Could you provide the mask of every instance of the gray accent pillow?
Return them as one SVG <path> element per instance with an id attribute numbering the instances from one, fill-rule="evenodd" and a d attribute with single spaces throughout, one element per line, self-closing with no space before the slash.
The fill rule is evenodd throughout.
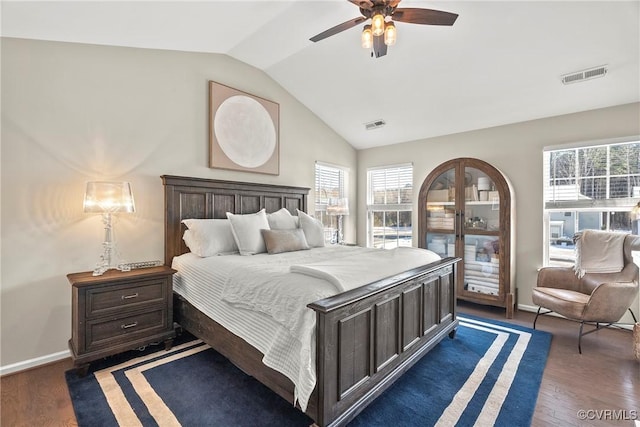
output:
<path id="1" fill-rule="evenodd" d="M 294 251 L 310 249 L 302 229 L 295 228 L 297 229 L 279 230 L 272 230 L 262 229 L 261 231 L 268 254 L 275 254 Z"/>

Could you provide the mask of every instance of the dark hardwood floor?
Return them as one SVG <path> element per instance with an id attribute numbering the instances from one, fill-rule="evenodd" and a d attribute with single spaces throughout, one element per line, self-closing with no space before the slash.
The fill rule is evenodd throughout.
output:
<path id="1" fill-rule="evenodd" d="M 633 414 L 640 415 L 640 363 L 633 358 L 632 331 L 613 329 L 602 330 L 583 338 L 583 355 L 578 354 L 577 347 L 578 324 L 567 320 L 546 316 L 538 320 L 538 329 L 551 332 L 553 336 L 549 357 L 546 365 L 532 425 L 537 426 L 633 426 Z M 61 361 L 15 374 L 5 376 L 0 379 L 1 397 L 1 426 L 73 426 L 77 425 L 63 373 L 73 365 L 69 358 Z M 459 306 L 459 312 L 505 321 L 504 310 L 461 302 Z M 531 328 L 534 313 L 518 311 L 509 322 Z M 579 419 L 578 411 L 592 411 L 587 414 L 597 419 Z M 615 421 L 614 416 L 627 419 Z"/>

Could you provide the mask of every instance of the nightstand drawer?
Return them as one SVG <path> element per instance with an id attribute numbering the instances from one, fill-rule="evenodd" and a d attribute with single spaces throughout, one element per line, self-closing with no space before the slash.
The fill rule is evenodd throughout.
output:
<path id="1" fill-rule="evenodd" d="M 106 321 L 88 321 L 86 331 L 87 335 L 86 338 L 87 350 L 103 346 L 115 344 L 119 341 L 128 340 L 134 335 L 141 333 L 150 335 L 154 332 L 153 330 L 161 331 L 167 328 L 166 310 L 161 309 L 150 312 L 147 312 Z"/>
<path id="2" fill-rule="evenodd" d="M 86 318 L 107 315 L 114 312 L 119 312 L 123 309 L 133 309 L 166 301 L 167 295 L 167 279 L 157 279 L 140 282 L 133 284 L 126 284 L 115 286 L 110 286 L 92 289 L 87 290 L 86 305 Z"/>

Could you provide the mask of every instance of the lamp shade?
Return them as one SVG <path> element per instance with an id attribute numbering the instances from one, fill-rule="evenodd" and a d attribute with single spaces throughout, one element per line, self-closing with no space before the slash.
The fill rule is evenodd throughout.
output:
<path id="1" fill-rule="evenodd" d="M 327 213 L 332 216 L 345 215 L 349 215 L 349 206 L 347 198 L 329 198 L 327 208 Z"/>
<path id="2" fill-rule="evenodd" d="M 111 213 L 126 212 L 130 213 L 135 212 L 135 206 L 130 184 L 129 182 L 96 181 L 87 183 L 83 206 L 86 213 Z"/>

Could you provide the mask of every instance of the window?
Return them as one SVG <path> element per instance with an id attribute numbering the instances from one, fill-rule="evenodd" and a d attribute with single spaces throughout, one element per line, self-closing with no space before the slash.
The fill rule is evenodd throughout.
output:
<path id="1" fill-rule="evenodd" d="M 367 246 L 378 248 L 392 248 L 400 246 L 412 246 L 412 209 L 413 187 L 413 168 L 411 164 L 372 169 L 368 169 L 367 196 Z"/>
<path id="2" fill-rule="evenodd" d="M 315 171 L 315 217 L 321 221 L 325 228 L 325 240 L 330 241 L 334 237 L 338 222 L 337 217 L 329 215 L 327 212 L 328 201 L 332 198 L 341 198 L 348 197 L 346 189 L 347 169 L 336 166 L 316 162 Z"/>
<path id="3" fill-rule="evenodd" d="M 574 233 L 587 229 L 618 231 L 626 233 L 637 232 L 637 221 L 631 221 L 630 211 L 637 203 L 640 197 L 640 141 L 544 151 L 544 203 L 546 264 L 557 266 L 573 265 L 575 260 L 573 237 Z"/>

